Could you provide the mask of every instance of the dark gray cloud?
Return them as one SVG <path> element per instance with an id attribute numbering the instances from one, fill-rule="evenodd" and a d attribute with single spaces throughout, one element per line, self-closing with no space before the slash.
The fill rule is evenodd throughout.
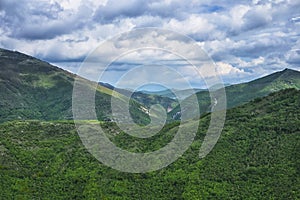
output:
<path id="1" fill-rule="evenodd" d="M 200 1 L 191 3 L 184 1 L 177 0 L 168 2 L 166 1 L 149 0 L 149 1 L 132 0 L 122 1 L 117 1 L 109 0 L 106 5 L 102 5 L 98 8 L 94 17 L 95 20 L 102 23 L 111 23 L 115 21 L 126 17 L 131 18 L 142 16 L 158 16 L 162 18 L 162 19 L 167 18 L 167 19 L 174 18 L 182 20 L 186 18 L 190 15 L 194 13 L 207 13 L 223 11 L 225 8 L 216 4 L 215 5 L 205 4 L 201 3 Z"/>
<path id="2" fill-rule="evenodd" d="M 106 69 L 106 71 L 111 71 L 126 72 L 133 68 L 141 65 L 142 64 L 135 63 L 131 63 L 125 62 L 127 63 L 121 62 L 114 62 L 110 64 Z"/>
<path id="3" fill-rule="evenodd" d="M 59 14 L 66 12 L 57 2 L 51 4 L 46 2 L 40 1 L 30 1 L 2 0 L 0 4 L 0 9 L 4 14 L 3 18 L 0 20 L 1 24 L 0 27 L 5 30 L 10 37 L 23 39 L 34 40 L 52 39 L 58 36 L 65 34 L 71 33 L 75 30 L 82 29 L 86 24 L 90 11 L 88 7 L 82 6 L 78 9 L 76 15 L 72 15 L 72 13 L 61 15 Z"/>
<path id="4" fill-rule="evenodd" d="M 268 25 L 271 21 L 271 16 L 266 13 L 268 11 L 262 10 L 259 11 L 255 10 L 251 10 L 245 14 L 243 18 L 245 21 L 243 26 L 243 30 L 247 30 L 246 31 L 250 30 L 264 27 Z"/>
<path id="5" fill-rule="evenodd" d="M 64 42 L 71 43 L 78 43 L 85 42 L 89 40 L 89 37 L 83 37 L 85 38 L 73 39 L 68 39 L 64 40 Z"/>
<path id="6" fill-rule="evenodd" d="M 99 20 L 102 22 L 107 22 L 107 23 L 111 22 L 117 18 L 130 17 L 135 17 L 143 15 L 146 12 L 147 8 L 147 3 L 143 1 L 135 0 L 130 0 L 126 1 L 117 1 L 119 2 L 113 1 L 108 1 L 106 5 L 104 6 L 100 6 L 96 12 L 95 17 L 94 15 L 95 20 Z"/>
<path id="7" fill-rule="evenodd" d="M 245 46 L 237 47 L 239 48 L 232 49 L 231 53 L 237 56 L 238 57 L 257 57 L 263 55 L 267 55 L 268 53 L 275 52 L 284 52 L 289 50 L 291 46 L 287 45 L 290 42 L 285 40 L 287 39 L 278 38 L 270 36 L 268 37 L 260 38 L 252 40 L 246 41 L 245 42 Z"/>
<path id="8" fill-rule="evenodd" d="M 81 63 L 87 54 L 103 40 L 121 32 L 128 31 L 135 27 L 138 28 L 152 26 L 170 29 L 188 35 L 200 43 L 216 62 L 228 63 L 233 67 L 249 73 L 244 73 L 243 76 L 254 77 L 261 74 L 287 67 L 300 69 L 300 58 L 299 54 L 300 44 L 300 1 L 293 1 L 245 0 L 241 1 L 231 0 L 204 0 L 200 1 L 164 0 L 151 0 L 147 1 L 133 0 L 107 1 L 107 3 L 89 0 L 84 1 L 74 0 L 49 1 L 29 0 L 0 0 L 0 46 L 5 48 L 16 49 L 54 63 Z M 110 70 L 118 72 L 123 69 L 126 63 L 117 64 Z M 127 64 L 135 62 L 129 60 Z"/>
<path id="9" fill-rule="evenodd" d="M 291 51 L 287 53 L 287 62 L 291 64 L 296 65 L 299 67 L 300 67 L 300 49 L 295 49 L 291 50 Z"/>
<path id="10" fill-rule="evenodd" d="M 23 23 L 25 18 L 27 17 L 24 11 L 25 9 L 24 4 L 25 2 L 21 0 L 20 1 L 14 0 L 1 0 L 0 3 L 0 10 L 3 14 L 1 18 L 0 19 L 0 27 L 6 31 L 13 31 L 13 29 Z"/>
<path id="11" fill-rule="evenodd" d="M 68 57 L 70 58 L 61 55 L 58 53 L 59 54 L 53 53 L 52 54 L 44 55 L 40 54 L 36 54 L 37 57 L 42 59 L 48 62 L 53 63 L 69 63 L 67 62 L 74 63 L 82 63 L 85 59 L 87 55 L 85 55 L 74 57 Z"/>

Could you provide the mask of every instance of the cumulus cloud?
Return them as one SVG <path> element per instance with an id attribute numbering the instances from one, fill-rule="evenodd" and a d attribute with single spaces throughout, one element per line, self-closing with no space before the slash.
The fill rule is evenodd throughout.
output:
<path id="1" fill-rule="evenodd" d="M 70 33 L 83 28 L 89 25 L 92 17 L 90 13 L 93 13 L 93 8 L 91 4 L 76 1 L 72 1 L 73 9 L 67 8 L 68 4 L 64 3 L 67 1 L 62 1 L 60 5 L 57 1 L 39 1 L 35 0 L 27 1 L 4 0 L 0 2 L 0 10 L 3 16 L 0 27 L 8 32 L 5 34 L 14 38 L 32 40 L 52 39 L 56 37 Z"/>
<path id="2" fill-rule="evenodd" d="M 243 70 L 233 67 L 231 64 L 222 62 L 218 62 L 216 63 L 217 67 L 216 70 L 219 74 L 224 75 L 240 74 L 245 73 Z"/>
<path id="3" fill-rule="evenodd" d="M 147 7 L 146 3 L 142 1 L 136 0 L 128 0 L 126 1 L 117 1 L 119 2 L 112 1 L 108 1 L 105 5 L 101 5 L 98 9 L 95 15 L 95 20 L 99 20 L 102 22 L 110 22 L 116 19 L 116 18 L 129 17 L 136 17 L 142 15 L 145 11 Z"/>
<path id="4" fill-rule="evenodd" d="M 74 71 L 89 53 L 105 40 L 125 31 L 129 31 L 135 28 L 149 27 L 159 27 L 185 34 L 198 42 L 217 64 L 219 73 L 224 76 L 231 75 L 233 79 L 245 80 L 249 77 L 253 78 L 288 67 L 299 69 L 299 64 L 300 6 L 300 2 L 293 0 L 277 0 L 273 1 L 265 0 L 229 1 L 207 0 L 200 1 L 190 0 L 186 1 L 176 0 L 151 0 L 147 1 L 129 0 L 114 1 L 110 0 L 93 1 L 89 0 L 84 1 L 80 0 L 43 1 L 35 0 L 0 0 L 0 47 L 19 50 Z M 120 67 L 126 68 L 130 64 L 135 64 L 152 56 L 146 53 L 135 52 L 123 59 L 115 70 L 116 75 Z M 126 40 L 102 50 L 108 55 L 105 59 L 110 59 L 126 45 Z M 183 66 L 181 63 L 163 55 L 163 59 L 173 60 L 173 65 Z M 180 49 L 183 45 L 173 40 L 168 42 Z M 185 72 L 190 72 L 189 79 L 194 78 L 187 67 Z M 131 38 L 138 41 L 146 38 Z M 151 52 L 153 56 L 156 52 Z"/>
<path id="5" fill-rule="evenodd" d="M 286 56 L 287 56 L 287 62 L 289 63 L 296 64 L 300 65 L 300 49 L 295 49 L 291 50 L 290 52 L 288 52 Z"/>
<path id="6" fill-rule="evenodd" d="M 182 20 L 172 19 L 165 23 L 163 27 L 172 30 L 180 32 L 180 33 L 188 35 L 196 40 L 204 40 L 208 38 L 212 34 L 213 34 L 215 28 L 213 24 L 209 23 L 207 19 L 198 15 L 190 15 L 189 17 L 184 20 Z"/>
<path id="7" fill-rule="evenodd" d="M 243 17 L 243 29 L 245 30 L 249 30 L 256 29 L 261 27 L 266 26 L 272 21 L 272 16 L 271 9 L 272 11 L 272 6 L 269 2 L 268 4 L 255 6 L 253 9 L 248 10 Z"/>
<path id="8" fill-rule="evenodd" d="M 114 21 L 119 20 L 123 18 L 133 18 L 141 16 L 157 16 L 161 18 L 183 20 L 188 17 L 192 14 L 203 13 L 209 13 L 223 10 L 224 8 L 216 4 L 212 5 L 208 3 L 204 3 L 197 1 L 192 1 L 170 0 L 164 0 L 160 1 L 156 0 L 141 1 L 135 0 L 122 0 L 117 2 L 112 0 L 108 0 L 105 4 L 99 6 L 94 16 L 94 19 L 103 23 L 110 23 Z"/>

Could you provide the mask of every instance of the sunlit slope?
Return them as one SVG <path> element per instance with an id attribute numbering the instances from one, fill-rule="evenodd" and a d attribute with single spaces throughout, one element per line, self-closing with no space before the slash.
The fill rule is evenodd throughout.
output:
<path id="1" fill-rule="evenodd" d="M 37 121 L 7 122 L 0 125 L 0 175 L 1 199 L 33 199 L 38 198 L 63 199 L 204 199 L 300 199 L 299 187 L 300 183 L 300 156 L 299 152 L 300 144 L 300 91 L 290 89 L 274 93 L 241 106 L 228 110 L 226 123 L 220 139 L 212 151 L 204 159 L 199 159 L 199 150 L 210 119 L 210 114 L 200 119 L 200 127 L 194 142 L 181 158 L 164 169 L 150 173 L 140 174 L 123 173 L 112 169 L 98 162 L 83 146 L 72 122 L 43 122 Z M 165 126 L 162 131 L 155 136 L 147 139 L 138 139 L 120 131 L 114 123 L 102 121 L 101 125 L 112 142 L 121 148 L 133 152 L 150 152 L 165 146 L 173 137 L 177 130 L 179 123 L 172 123 Z"/>
<path id="2" fill-rule="evenodd" d="M 232 108 L 241 105 L 250 101 L 256 98 L 265 96 L 273 92 L 279 91 L 285 89 L 291 88 L 300 89 L 300 72 L 295 70 L 285 69 L 285 70 L 271 74 L 267 76 L 260 78 L 250 82 L 233 85 L 225 87 L 227 102 L 227 107 Z M 198 101 L 200 108 L 201 114 L 206 114 L 204 113 L 210 112 L 212 103 L 208 91 L 201 91 L 197 93 Z M 176 115 L 176 113 L 180 111 L 180 107 L 178 105 L 169 115 L 169 119 Z M 188 97 L 185 101 L 191 101 Z"/>
<path id="3" fill-rule="evenodd" d="M 72 119 L 72 100 L 73 84 L 75 79 L 75 75 L 45 62 L 21 53 L 0 49 L 0 122 L 19 119 L 59 120 L 60 119 Z M 113 94 L 113 98 L 125 99 L 126 97 L 116 92 L 112 94 L 112 90 L 82 78 L 78 79 L 89 88 L 97 91 L 95 96 L 96 109 L 98 120 L 107 120 L 111 119 L 111 99 Z M 131 112 L 135 113 L 136 121 L 138 122 L 145 123 L 149 120 L 146 114 L 142 112 L 138 103 L 131 101 Z"/>

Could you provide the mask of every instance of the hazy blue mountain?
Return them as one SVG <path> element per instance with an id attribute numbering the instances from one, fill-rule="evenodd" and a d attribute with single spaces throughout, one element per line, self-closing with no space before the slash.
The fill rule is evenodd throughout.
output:
<path id="1" fill-rule="evenodd" d="M 173 88 L 174 92 L 173 91 L 169 89 L 158 91 L 147 91 L 145 90 L 141 91 L 142 93 L 149 94 L 157 95 L 166 97 L 174 99 L 177 99 L 175 98 L 182 100 L 186 98 L 191 95 L 201 91 L 205 91 L 205 89 L 199 89 L 195 88 L 193 89 L 184 89 L 180 90 L 178 89 L 174 89 Z M 176 92 L 177 96 L 173 93 Z"/>
<path id="2" fill-rule="evenodd" d="M 100 82 L 99 85 L 106 87 L 117 92 L 135 100 L 140 103 L 148 109 L 153 105 L 158 104 L 165 108 L 166 111 L 170 111 L 178 105 L 178 101 L 176 99 L 172 98 L 167 95 L 160 95 L 163 94 L 159 92 L 143 91 L 132 91 L 128 89 L 117 88 L 111 85 L 112 84 L 104 83 Z"/>

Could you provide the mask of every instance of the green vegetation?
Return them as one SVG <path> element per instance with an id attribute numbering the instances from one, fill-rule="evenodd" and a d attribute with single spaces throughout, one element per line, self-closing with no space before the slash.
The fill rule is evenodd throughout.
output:
<path id="1" fill-rule="evenodd" d="M 256 80 L 246 83 L 230 86 L 226 88 L 227 99 L 228 107 L 231 108 L 240 105 L 256 98 L 265 96 L 273 92 L 279 91 L 284 89 L 291 88 L 300 89 L 300 72 L 293 70 L 289 69 L 285 69 L 284 71 L 278 72 L 272 74 Z"/>
<path id="2" fill-rule="evenodd" d="M 199 150 L 210 121 L 210 99 L 207 90 L 197 93 L 202 115 L 199 128 L 194 142 L 182 157 L 164 169 L 144 174 L 133 174 L 116 171 L 98 162 L 86 149 L 82 144 L 72 120 L 72 92 L 75 75 L 32 57 L 20 53 L 0 49 L 0 193 L 0 199 L 189 199 L 300 199 L 300 90 L 300 72 L 287 69 L 248 83 L 230 86 L 226 88 L 228 107 L 226 122 L 221 137 L 213 150 L 204 159 L 199 159 Z M 165 125 L 161 131 L 151 138 L 143 139 L 132 137 L 120 130 L 114 122 L 109 122 L 111 118 L 111 98 L 124 101 L 130 98 L 121 92 L 112 93 L 110 88 L 82 79 L 89 89 L 96 89 L 95 101 L 98 120 L 84 120 L 79 123 L 99 123 L 111 141 L 121 148 L 133 152 L 149 152 L 157 150 L 169 143 L 179 127 L 179 122 L 173 121 L 172 115 L 180 110 L 179 105 L 169 115 L 169 123 Z M 159 103 L 166 108 L 176 106 L 177 102 L 167 97 L 171 93 L 167 90 L 164 98 L 154 94 L 135 93 L 130 101 L 130 113 L 136 123 L 147 124 L 150 120 L 141 104 L 146 107 Z M 185 90 L 183 94 L 190 92 Z"/>
<path id="3" fill-rule="evenodd" d="M 226 90 L 227 106 L 228 108 L 232 108 L 241 105 L 259 97 L 263 97 L 273 92 L 279 91 L 285 89 L 291 88 L 300 89 L 300 72 L 293 70 L 289 69 L 285 69 L 284 71 L 278 72 L 272 74 L 250 82 L 234 85 L 228 86 L 224 89 Z M 201 115 L 211 111 L 210 110 L 211 100 L 208 91 L 201 91 L 197 93 L 198 102 L 200 107 Z M 180 110 L 179 106 L 172 110 L 169 114 L 169 120 Z M 188 98 L 184 101 L 189 101 L 190 99 Z"/>
<path id="4" fill-rule="evenodd" d="M 51 122 L 35 121 L 17 121 L 7 122 L 0 125 L 0 199 L 190 199 L 300 199 L 300 111 L 300 91 L 293 89 L 273 93 L 266 97 L 256 99 L 239 107 L 228 110 L 227 119 L 221 137 L 212 152 L 203 159 L 198 158 L 199 148 L 206 131 L 210 118 L 209 114 L 200 119 L 200 126 L 195 141 L 184 155 L 171 165 L 158 171 L 144 174 L 135 174 L 123 173 L 104 166 L 88 153 L 82 144 L 71 121 L 55 121 Z M 108 135 L 115 144 L 122 148 L 137 152 L 145 152 L 157 149 L 165 145 L 172 137 L 178 126 L 178 122 L 167 124 L 158 135 L 148 140 L 132 138 L 119 130 L 113 122 L 102 122 L 101 126 L 106 130 Z"/>
<path id="5" fill-rule="evenodd" d="M 21 53 L 0 49 L 0 94 L 0 123 L 5 121 L 33 119 L 42 120 L 59 120 L 72 119 L 72 98 L 73 86 L 75 75 L 47 63 Z M 115 96 L 112 96 L 112 90 L 101 86 L 97 86 L 96 91 L 96 96 L 95 100 L 97 116 L 99 120 L 107 120 L 111 119 L 111 98 L 127 98 L 120 94 L 116 93 Z M 140 109 L 141 105 L 133 100 L 130 100 L 130 111 L 135 121 L 141 124 L 148 124 L 150 119 L 149 116 Z M 82 79 L 83 82 L 93 88 L 98 84 Z"/>
<path id="6" fill-rule="evenodd" d="M 131 97 L 142 104 L 143 105 L 145 105 L 148 109 L 153 105 L 158 104 L 165 108 L 165 110 L 170 109 L 172 109 L 178 105 L 178 101 L 170 98 L 153 94 L 145 94 L 141 92 L 134 92 Z"/>
<path id="7" fill-rule="evenodd" d="M 135 92 L 128 90 L 119 88 L 115 88 L 115 87 L 107 83 L 104 83 L 100 82 L 99 85 L 110 90 L 113 90 L 120 94 L 121 94 L 129 98 L 131 98 L 140 103 L 149 110 L 152 105 L 158 104 L 160 105 L 167 111 L 170 109 L 172 109 L 178 105 L 178 101 L 172 97 L 173 98 L 166 96 L 160 94 L 162 93 L 158 92 L 153 92 L 153 93 L 145 91 L 133 91 Z M 171 91 L 168 90 L 169 93 L 172 94 Z"/>

